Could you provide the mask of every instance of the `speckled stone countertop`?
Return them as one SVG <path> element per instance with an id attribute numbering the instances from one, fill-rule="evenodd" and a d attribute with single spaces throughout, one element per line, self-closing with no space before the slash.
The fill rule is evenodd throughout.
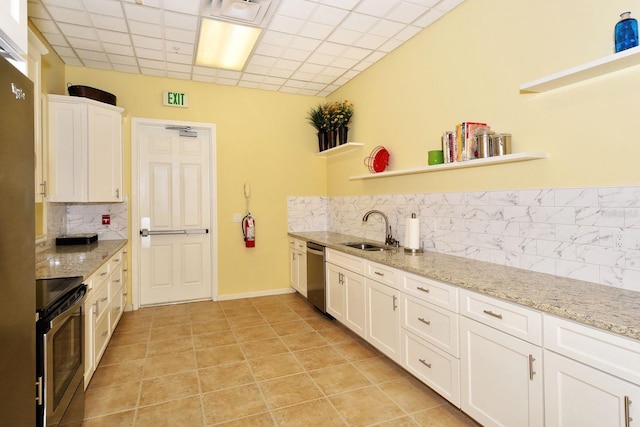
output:
<path id="1" fill-rule="evenodd" d="M 127 244 L 127 239 L 121 240 L 105 240 L 86 245 L 53 246 L 36 254 L 36 279 L 78 276 L 82 276 L 85 280 L 92 274 L 111 257 Z"/>
<path id="2" fill-rule="evenodd" d="M 299 232 L 288 235 L 308 241 L 313 241 L 331 248 L 372 261 L 443 282 L 459 287 L 508 301 L 630 338 L 640 341 L 640 293 L 562 277 L 432 252 L 426 252 L 416 255 L 405 254 L 403 249 L 373 252 L 350 248 L 341 244 L 345 242 L 361 241 L 362 239 L 347 235 L 328 232 Z"/>

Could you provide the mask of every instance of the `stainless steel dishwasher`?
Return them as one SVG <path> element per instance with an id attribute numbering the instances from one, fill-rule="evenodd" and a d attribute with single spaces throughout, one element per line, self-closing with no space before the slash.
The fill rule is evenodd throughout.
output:
<path id="1" fill-rule="evenodd" d="M 324 261 L 325 247 L 313 242 L 307 242 L 307 298 L 317 309 L 323 313 L 326 313 L 325 308 L 325 268 Z"/>

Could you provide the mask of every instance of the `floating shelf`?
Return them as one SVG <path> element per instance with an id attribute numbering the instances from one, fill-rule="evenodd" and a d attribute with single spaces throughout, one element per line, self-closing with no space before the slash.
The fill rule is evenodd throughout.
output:
<path id="1" fill-rule="evenodd" d="M 546 158 L 546 153 L 518 153 L 507 155 L 456 162 L 434 165 L 424 166 L 416 168 L 368 174 L 349 177 L 349 180 L 358 180 L 378 178 L 424 173 L 456 169 L 478 167 L 506 163 L 512 163 Z"/>
<path id="2" fill-rule="evenodd" d="M 321 157 L 326 157 L 347 152 L 364 145 L 363 143 L 355 142 L 348 142 L 345 144 L 339 145 L 333 148 L 326 150 L 320 152 L 315 155 Z"/>
<path id="3" fill-rule="evenodd" d="M 548 91 L 607 74 L 613 72 L 619 71 L 633 66 L 640 65 L 640 46 L 629 49 L 574 67 L 530 82 L 520 85 L 520 93 L 532 92 L 536 93 Z"/>

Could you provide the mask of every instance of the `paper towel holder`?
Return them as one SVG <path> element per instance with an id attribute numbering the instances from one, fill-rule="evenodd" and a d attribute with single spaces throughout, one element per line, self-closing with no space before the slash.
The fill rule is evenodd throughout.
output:
<path id="1" fill-rule="evenodd" d="M 414 249 L 405 247 L 404 250 L 405 254 L 412 255 L 416 255 L 422 253 L 423 253 L 422 244 L 421 242 L 420 244 L 420 248 Z M 412 220 L 416 218 L 416 214 L 412 212 L 411 216 Z"/>

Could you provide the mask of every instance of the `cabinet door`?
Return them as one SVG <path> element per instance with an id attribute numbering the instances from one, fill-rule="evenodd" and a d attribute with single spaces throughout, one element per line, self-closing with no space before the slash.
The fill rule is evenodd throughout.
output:
<path id="1" fill-rule="evenodd" d="M 545 350 L 545 409 L 546 427 L 572 427 L 595 426 L 621 427 L 630 426 L 631 419 L 640 420 L 640 387 L 613 376 L 552 352 Z"/>
<path id="2" fill-rule="evenodd" d="M 95 339 L 95 331 L 96 307 L 95 296 L 92 292 L 91 295 L 86 299 L 83 307 L 84 329 L 84 353 L 83 357 L 84 369 L 84 389 L 86 389 L 91 379 L 96 367 L 95 364 L 94 343 Z"/>
<path id="3" fill-rule="evenodd" d="M 345 305 L 343 323 L 355 333 L 364 338 L 366 337 L 366 290 L 364 277 L 344 269 L 343 274 L 343 281 L 345 301 Z"/>
<path id="4" fill-rule="evenodd" d="M 90 202 L 117 202 L 122 201 L 122 157 L 121 116 L 119 112 L 95 106 L 89 104 L 88 109 L 88 157 L 89 161 L 88 170 L 88 198 Z"/>
<path id="5" fill-rule="evenodd" d="M 339 321 L 343 323 L 345 306 L 345 298 L 343 280 L 344 270 L 330 263 L 325 263 L 326 269 L 325 281 L 326 289 L 326 312 Z"/>
<path id="6" fill-rule="evenodd" d="M 290 286 L 294 289 L 299 292 L 299 258 L 298 251 L 294 250 L 295 249 L 290 249 L 289 254 L 290 252 Z"/>
<path id="7" fill-rule="evenodd" d="M 540 348 L 532 344 L 462 316 L 460 322 L 461 348 L 461 409 L 486 427 L 495 426 L 543 426 L 543 408 L 542 353 Z"/>
<path id="8" fill-rule="evenodd" d="M 49 198 L 50 202 L 85 202 L 87 193 L 86 180 L 87 167 L 86 160 L 86 145 L 84 141 L 86 134 L 86 118 L 87 110 L 83 105 L 63 102 L 49 102 L 49 136 L 48 141 L 49 179 L 50 183 Z"/>
<path id="9" fill-rule="evenodd" d="M 366 278 L 368 314 L 368 323 L 367 340 L 373 345 L 394 361 L 400 363 L 401 359 L 400 354 L 400 314 L 399 291 L 380 283 Z"/>

